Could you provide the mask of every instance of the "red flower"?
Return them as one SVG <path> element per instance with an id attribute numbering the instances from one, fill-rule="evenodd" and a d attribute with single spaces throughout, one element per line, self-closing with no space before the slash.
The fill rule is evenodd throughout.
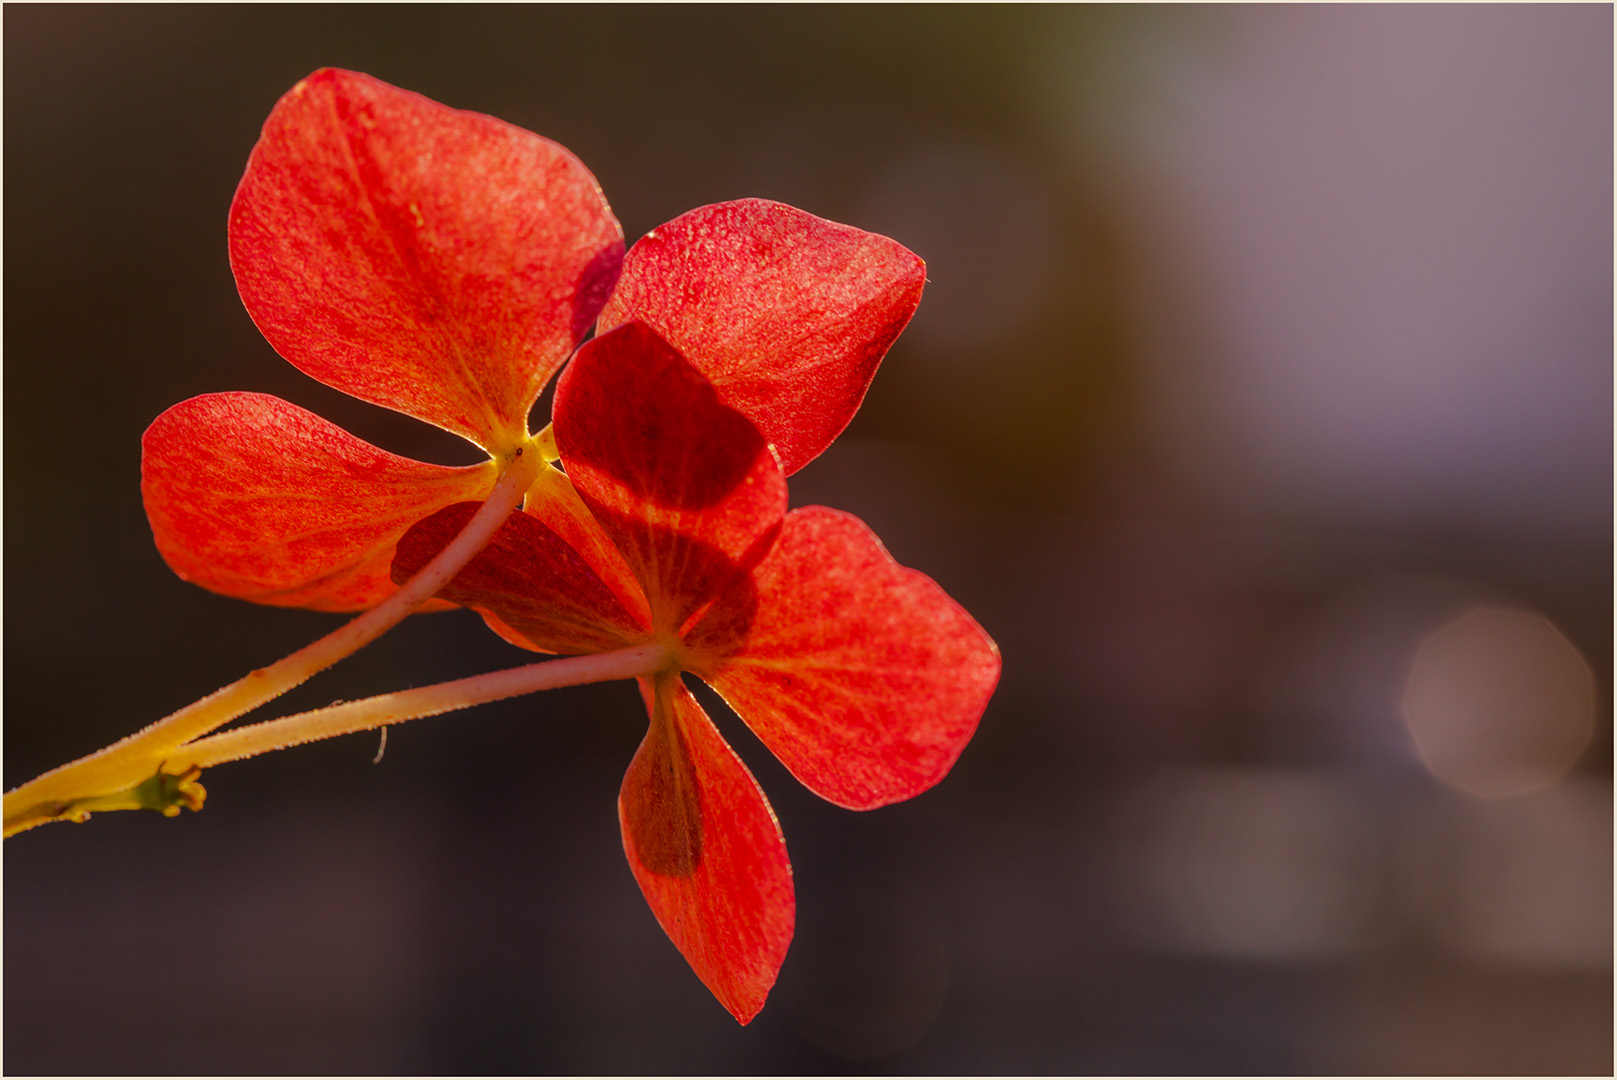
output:
<path id="1" fill-rule="evenodd" d="M 475 608 L 506 638 L 539 651 L 595 653 L 650 642 L 667 646 L 668 667 L 642 680 L 652 726 L 625 779 L 619 810 L 630 864 L 657 917 L 702 979 L 743 1023 L 760 1009 L 792 935 L 794 900 L 784 844 L 763 794 L 680 681 L 685 670 L 711 683 L 806 785 L 840 805 L 866 809 L 916 795 L 945 774 L 970 736 L 999 676 L 998 652 L 982 630 L 928 578 L 897 566 L 857 519 L 818 507 L 786 513 L 784 477 L 818 455 L 854 416 L 879 361 L 919 304 L 925 266 L 896 242 L 758 199 L 703 207 L 651 232 L 624 257 L 620 231 L 591 175 L 562 147 L 488 117 L 449 109 L 362 75 L 326 69 L 297 85 L 273 110 L 231 208 L 230 258 L 247 311 L 282 356 L 328 385 L 459 433 L 490 453 L 488 464 L 455 470 L 388 455 L 288 402 L 257 394 L 207 394 L 166 411 L 144 436 L 143 493 L 160 552 L 179 575 L 216 591 L 260 602 L 346 611 L 376 605 L 456 534 L 491 490 L 502 461 L 531 446 L 526 417 L 541 389 L 600 318 L 601 336 L 581 349 L 557 386 L 554 435 L 567 472 L 543 468 L 523 507 L 439 597 Z"/>
<path id="2" fill-rule="evenodd" d="M 617 550 L 606 557 L 577 550 L 533 515 L 516 514 L 439 596 L 479 610 L 508 639 L 538 651 L 589 653 L 659 641 L 670 650 L 665 669 L 640 681 L 652 723 L 622 785 L 618 809 L 629 865 L 663 928 L 723 1005 L 744 1024 L 761 1008 L 790 944 L 795 910 L 790 866 L 776 820 L 759 787 L 680 680 L 686 670 L 712 685 L 795 775 L 818 794 L 846 808 L 869 809 L 914 796 L 942 779 L 971 736 L 999 676 L 998 649 L 971 617 L 923 574 L 897 566 L 866 526 L 850 515 L 816 506 L 787 513 L 784 474 L 772 443 L 694 365 L 638 320 L 586 343 L 560 378 L 554 409 L 555 434 L 568 475 Z M 393 577 L 405 581 L 455 535 L 476 507 L 465 504 L 445 509 L 412 529 L 400 543 Z"/>
<path id="3" fill-rule="evenodd" d="M 143 496 L 158 548 L 176 574 L 214 591 L 267 604 L 343 611 L 370 608 L 394 590 L 387 573 L 398 537 L 412 524 L 446 505 L 489 495 L 501 461 L 528 440 L 527 413 L 546 383 L 595 324 L 623 263 L 622 233 L 592 175 L 556 143 L 487 116 L 455 110 L 366 76 L 327 68 L 300 82 L 276 105 L 252 154 L 230 212 L 230 259 L 244 304 L 273 347 L 301 370 L 330 386 L 465 436 L 491 454 L 484 465 L 453 469 L 390 455 L 291 403 L 260 393 L 207 394 L 174 406 L 154 422 L 143 439 Z M 724 399 L 754 418 L 793 470 L 817 455 L 853 416 L 881 356 L 918 304 L 925 267 L 894 242 L 772 203 L 751 200 L 696 209 L 637 243 L 602 326 L 643 318 L 698 357 Z M 580 547 L 594 528 L 561 473 L 544 467 L 529 496 Z"/>

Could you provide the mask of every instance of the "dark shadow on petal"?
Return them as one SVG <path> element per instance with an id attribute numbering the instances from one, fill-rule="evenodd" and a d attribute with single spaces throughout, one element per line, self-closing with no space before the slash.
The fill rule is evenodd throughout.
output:
<path id="1" fill-rule="evenodd" d="M 559 388 L 557 435 L 565 461 L 594 468 L 639 499 L 669 509 L 693 509 L 717 505 L 745 482 L 767 445 L 761 433 L 743 414 L 721 403 L 712 384 L 648 326 L 634 321 L 591 341 L 576 355 Z"/>
<path id="2" fill-rule="evenodd" d="M 525 513 L 513 514 L 478 555 L 437 594 L 439 598 L 482 611 L 490 611 L 541 651 L 561 653 L 605 652 L 644 639 L 634 619 L 580 555 L 544 523 Z M 397 584 L 408 580 L 455 538 L 481 505 L 477 502 L 456 503 L 414 525 L 398 543 L 391 574 Z"/>
<path id="3" fill-rule="evenodd" d="M 727 606 L 729 625 L 734 633 L 743 637 L 757 608 L 749 571 L 770 551 L 780 530 L 779 522 L 754 541 L 738 563 L 715 546 L 665 526 L 656 525 L 597 506 L 592 508 L 597 519 L 609 534 L 619 538 L 619 547 L 644 590 L 652 611 L 653 625 L 660 631 L 676 633 L 693 624 L 693 618 L 719 599 L 735 594 Z"/>
<path id="4" fill-rule="evenodd" d="M 701 655 L 710 663 L 719 663 L 743 647 L 756 616 L 759 602 L 754 570 L 773 548 L 782 529 L 778 524 L 757 538 L 738 564 L 731 564 L 730 577 L 707 608 L 698 607 L 686 618 L 680 636 L 692 655 Z"/>
<path id="5" fill-rule="evenodd" d="M 701 863 L 703 848 L 702 798 L 697 775 L 668 699 L 667 683 L 660 682 L 646 739 L 633 760 L 623 786 L 625 816 L 637 856 L 645 868 L 662 876 L 693 877 Z"/>
<path id="6" fill-rule="evenodd" d="M 575 345 L 581 342 L 593 328 L 602 309 L 611 295 L 620 273 L 624 255 L 623 243 L 619 241 L 602 248 L 588 263 L 579 277 L 575 287 L 571 325 L 572 339 Z"/>

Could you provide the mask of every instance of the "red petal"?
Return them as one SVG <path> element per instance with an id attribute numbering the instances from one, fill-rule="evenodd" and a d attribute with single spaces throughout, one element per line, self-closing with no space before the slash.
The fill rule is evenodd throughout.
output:
<path id="1" fill-rule="evenodd" d="M 361 74 L 325 68 L 299 83 L 272 110 L 235 196 L 230 215 L 230 254 L 240 293 L 253 319 L 278 352 L 312 377 L 358 397 L 434 423 L 495 450 L 525 437 L 528 410 L 547 381 L 594 322 L 622 262 L 622 234 L 594 178 L 572 154 L 557 144 L 493 118 L 449 108 Z"/>
<path id="2" fill-rule="evenodd" d="M 413 523 L 451 503 L 486 499 L 498 476 L 493 462 L 459 469 L 432 465 L 392 455 L 362 441 L 316 415 L 277 398 L 252 392 L 202 395 L 171 407 L 143 435 L 142 494 L 159 551 L 177 575 L 216 592 L 267 604 L 347 612 L 371 607 L 396 590 L 388 574 L 395 543 Z"/>
<path id="3" fill-rule="evenodd" d="M 675 674 L 639 680 L 651 714 L 651 726 L 625 777 L 619 800 L 619 817 L 629 865 L 659 923 L 705 985 L 743 1025 L 761 1009 L 786 954 L 794 930 L 795 900 L 790 866 L 778 822 L 756 782 Z"/>
<path id="4" fill-rule="evenodd" d="M 732 590 L 687 637 L 690 669 L 711 683 L 796 777 L 822 797 L 850 809 L 869 809 L 911 797 L 934 785 L 947 773 L 969 740 L 996 685 L 1001 665 L 997 647 L 976 622 L 926 575 L 898 566 L 863 522 L 850 515 L 818 506 L 789 513 L 773 550 L 751 575 L 755 595 Z M 744 636 L 727 626 L 723 614 L 738 603 L 752 608 Z"/>
<path id="5" fill-rule="evenodd" d="M 643 586 L 658 632 L 672 633 L 765 551 L 786 508 L 785 482 L 772 451 L 758 430 L 739 412 L 720 403 L 714 389 L 682 356 L 642 323 L 630 323 L 583 346 L 558 382 L 554 412 L 555 436 L 569 476 L 606 533 L 613 539 Z"/>
<path id="6" fill-rule="evenodd" d="M 645 628 L 630 614 L 587 561 L 553 529 L 533 515 L 524 513 L 511 516 L 484 548 L 437 594 L 440 598 L 481 611 L 491 627 L 512 643 L 545 652 L 592 653 L 607 651 L 645 640 Z M 406 581 L 457 536 L 479 507 L 477 503 L 462 503 L 447 508 L 418 523 L 399 541 L 392 573 L 396 582 Z"/>
<path id="7" fill-rule="evenodd" d="M 644 592 L 622 554 L 598 523 L 568 477 L 555 467 L 544 467 L 528 494 L 524 509 L 526 513 L 535 516 L 580 555 L 611 592 L 637 627 L 651 628 L 651 616 Z"/>
<path id="8" fill-rule="evenodd" d="M 743 412 L 773 442 L 788 476 L 821 453 L 851 421 L 885 352 L 913 315 L 925 281 L 925 263 L 895 241 L 766 200 L 748 199 L 697 208 L 648 233 L 628 252 L 617 288 L 600 317 L 603 331 L 636 318 L 648 322 L 716 386 L 721 401 Z"/>

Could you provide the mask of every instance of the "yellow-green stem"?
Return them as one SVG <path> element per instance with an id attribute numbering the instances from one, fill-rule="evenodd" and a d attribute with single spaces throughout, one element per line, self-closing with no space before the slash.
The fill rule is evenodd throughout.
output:
<path id="1" fill-rule="evenodd" d="M 208 733 L 280 695 L 375 640 L 425 602 L 468 563 L 519 505 L 544 464 L 531 442 L 511 453 L 489 498 L 454 541 L 400 589 L 377 606 L 310 645 L 268 667 L 262 668 L 104 749 L 46 773 L 4 795 L 4 836 L 64 816 L 60 808 L 89 798 L 113 795 L 136 787 L 159 771 L 183 771 L 167 767 L 175 748 Z"/>
<path id="2" fill-rule="evenodd" d="M 652 643 L 601 654 L 562 658 L 345 703 L 222 732 L 178 748 L 165 763 L 170 771 L 213 766 L 296 745 L 380 727 L 548 689 L 648 675 L 667 668 L 674 653 L 669 645 Z"/>

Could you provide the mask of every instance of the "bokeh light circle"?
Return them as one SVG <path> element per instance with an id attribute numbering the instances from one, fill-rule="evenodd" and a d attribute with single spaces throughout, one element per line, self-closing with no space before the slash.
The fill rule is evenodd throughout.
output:
<path id="1" fill-rule="evenodd" d="M 1546 617 L 1520 610 L 1482 606 L 1471 608 L 1426 637 L 1416 650 L 1403 697 L 1404 719 L 1423 763 L 1434 776 L 1463 791 L 1484 799 L 1511 796 L 1551 786 L 1571 768 L 1593 735 L 1595 702 L 1592 670 L 1574 645 Z"/>

